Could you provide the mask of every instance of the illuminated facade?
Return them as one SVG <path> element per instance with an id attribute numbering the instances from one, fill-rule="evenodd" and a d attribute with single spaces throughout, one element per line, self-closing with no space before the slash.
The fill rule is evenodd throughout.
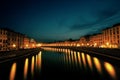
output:
<path id="1" fill-rule="evenodd" d="M 103 41 L 102 45 L 103 43 L 102 47 L 115 48 L 120 48 L 120 24 L 115 24 L 117 25 L 114 25 L 111 27 L 103 30 L 102 32 L 103 36 L 102 37 Z"/>
<path id="2" fill-rule="evenodd" d="M 80 47 L 78 46 L 83 47 L 94 47 L 109 48 L 120 48 L 120 24 L 116 24 L 111 27 L 107 28 L 103 30 L 102 31 L 101 33 L 92 35 L 87 35 L 80 38 L 79 40 L 75 41 L 68 41 L 60 42 L 44 44 L 41 46 L 73 46 Z"/>
<path id="3" fill-rule="evenodd" d="M 7 49 L 7 30 L 4 29 L 0 29 L 0 51 L 8 50 Z"/>
<path id="4" fill-rule="evenodd" d="M 34 47 L 29 47 L 30 42 L 28 37 L 27 39 L 26 36 L 20 33 L 13 31 L 9 29 L 4 28 L 0 28 L 0 51 L 4 51 L 15 50 L 26 48 L 26 46 L 29 48 L 33 48 Z M 35 39 L 34 42 L 35 43 Z M 37 44 L 33 44 L 35 45 Z M 27 45 L 28 44 L 28 47 Z"/>
<path id="5" fill-rule="evenodd" d="M 30 44 L 30 48 L 36 48 L 36 41 L 34 39 L 30 39 L 30 43 L 28 44 Z"/>
<path id="6" fill-rule="evenodd" d="M 90 47 L 100 47 L 102 44 L 102 34 L 100 33 L 101 34 L 97 34 L 90 36 L 90 38 L 89 42 L 88 42 Z"/>
<path id="7" fill-rule="evenodd" d="M 24 49 L 26 49 L 30 48 L 30 40 L 26 35 L 24 38 Z"/>

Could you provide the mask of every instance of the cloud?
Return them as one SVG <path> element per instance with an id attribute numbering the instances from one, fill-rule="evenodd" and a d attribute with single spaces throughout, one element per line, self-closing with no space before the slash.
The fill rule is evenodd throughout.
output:
<path id="1" fill-rule="evenodd" d="M 75 24 L 70 27 L 70 30 L 83 30 L 89 28 L 93 25 L 95 24 L 93 23 L 89 23 L 91 24 Z"/>

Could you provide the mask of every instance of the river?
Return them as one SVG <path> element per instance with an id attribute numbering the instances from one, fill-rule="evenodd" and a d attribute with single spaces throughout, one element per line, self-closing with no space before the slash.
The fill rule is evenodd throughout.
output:
<path id="1" fill-rule="evenodd" d="M 120 78 L 119 73 L 120 75 L 120 66 L 112 63 L 113 62 L 109 62 L 109 60 L 105 60 L 96 56 L 95 56 L 82 52 L 73 51 L 69 49 L 48 48 L 44 48 L 44 50 L 40 50 L 39 53 L 36 53 L 32 55 L 24 56 L 19 57 L 7 60 L 0 62 L 0 80 L 56 80 L 60 79 L 63 80 L 67 79 L 78 80 L 119 80 Z"/>

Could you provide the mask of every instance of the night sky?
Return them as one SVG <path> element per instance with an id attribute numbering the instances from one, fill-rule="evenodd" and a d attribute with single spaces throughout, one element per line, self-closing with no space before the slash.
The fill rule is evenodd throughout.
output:
<path id="1" fill-rule="evenodd" d="M 0 0 L 0 27 L 6 27 L 18 32 L 22 33 L 34 38 L 38 41 L 48 41 L 61 40 L 65 40 L 70 38 L 74 39 L 78 39 L 82 36 L 87 34 L 91 34 L 95 33 L 100 32 L 103 28 L 112 26 L 112 25 L 120 22 L 120 0 L 4 0 Z"/>

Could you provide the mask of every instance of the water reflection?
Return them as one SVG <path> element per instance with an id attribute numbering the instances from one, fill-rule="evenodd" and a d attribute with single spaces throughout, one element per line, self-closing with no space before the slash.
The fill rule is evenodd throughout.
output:
<path id="1" fill-rule="evenodd" d="M 24 70 L 24 80 L 28 79 L 27 78 L 28 70 L 28 58 L 25 59 Z"/>
<path id="2" fill-rule="evenodd" d="M 102 72 L 101 64 L 98 58 L 95 57 L 93 58 L 95 66 L 97 69 L 99 73 L 103 73 Z"/>
<path id="3" fill-rule="evenodd" d="M 80 52 L 77 53 L 78 59 L 78 64 L 81 68 L 82 63 L 81 60 Z"/>
<path id="4" fill-rule="evenodd" d="M 86 68 L 86 62 L 85 55 L 82 51 L 81 55 L 82 53 L 82 59 L 84 67 Z"/>
<path id="5" fill-rule="evenodd" d="M 92 61 L 91 56 L 87 54 L 87 61 L 90 68 L 92 71 L 93 66 L 92 68 Z"/>
<path id="6" fill-rule="evenodd" d="M 33 78 L 34 72 L 34 64 L 35 66 L 34 61 L 34 56 L 32 56 L 31 67 L 31 73 Z"/>
<path id="7" fill-rule="evenodd" d="M 84 52 L 79 52 L 68 49 L 61 49 L 57 48 L 53 50 L 52 48 L 47 48 L 50 50 L 55 51 L 55 50 L 59 52 L 63 52 L 64 54 L 63 58 L 60 59 L 63 59 L 64 63 L 65 66 L 66 64 L 66 69 L 70 71 L 70 70 L 74 70 L 73 69 L 77 71 L 80 70 L 81 70 L 87 73 L 88 72 L 89 74 L 93 74 L 94 73 L 96 75 L 102 76 L 103 80 L 104 78 L 108 78 L 108 76 L 105 76 L 105 69 L 109 75 L 114 79 L 116 79 L 116 71 L 114 67 L 109 63 L 108 62 L 104 62 L 104 61 L 97 58 L 98 57 L 93 57 L 88 54 L 82 53 Z M 89 72 L 90 70 L 91 72 L 91 73 Z M 85 69 L 86 71 L 83 70 Z"/>
<path id="8" fill-rule="evenodd" d="M 106 70 L 110 76 L 114 79 L 116 79 L 116 73 L 114 68 L 110 63 L 106 62 L 104 62 L 104 65 Z"/>
<path id="9" fill-rule="evenodd" d="M 13 63 L 11 68 L 9 80 L 14 80 L 15 79 L 16 71 L 16 63 Z"/>
<path id="10" fill-rule="evenodd" d="M 41 67 L 42 63 L 41 65 L 42 61 L 42 56 L 41 58 L 42 54 L 41 51 L 40 51 L 37 56 L 36 59 L 37 57 L 37 68 L 40 73 L 41 69 Z"/>

